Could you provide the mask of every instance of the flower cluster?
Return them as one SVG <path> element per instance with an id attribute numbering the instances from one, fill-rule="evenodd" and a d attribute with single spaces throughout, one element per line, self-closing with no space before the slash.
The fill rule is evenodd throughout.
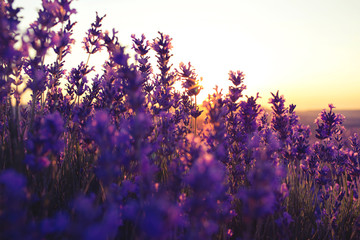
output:
<path id="1" fill-rule="evenodd" d="M 312 140 L 310 126 L 304 126 L 295 111 L 295 104 L 287 105 L 284 96 L 272 92 L 269 111 L 258 103 L 261 94 L 246 96 L 245 74 L 241 71 L 230 71 L 228 80 L 232 83 L 226 95 L 217 87 L 201 105 L 195 100 L 201 90 L 200 79 L 191 63 L 180 63 L 178 70 L 172 67 L 172 37 L 160 32 L 154 40 L 132 35 L 134 60 L 119 41 L 116 29 L 111 32 L 103 30 L 102 22 L 105 16 L 98 16 L 85 34 L 83 45 L 88 57 L 66 72 L 64 65 L 74 43 L 72 15 L 76 13 L 71 0 L 43 0 L 37 18 L 22 35 L 17 30 L 20 9 L 13 6 L 13 0 L 0 2 L 0 239 L 359 239 L 360 211 L 359 205 L 360 141 L 356 133 L 347 139 L 343 116 L 335 112 L 333 105 L 329 105 L 330 110 L 323 110 L 316 121 L 315 136 Z M 108 55 L 101 72 L 96 73 L 88 58 L 102 50 Z M 24 99 L 23 93 L 28 88 L 32 95 L 28 104 L 21 104 Z M 156 55 L 157 67 L 150 65 L 151 51 Z M 55 56 L 55 61 L 49 64 L 44 60 L 49 55 Z M 181 81 L 183 90 L 175 90 L 175 81 Z"/>

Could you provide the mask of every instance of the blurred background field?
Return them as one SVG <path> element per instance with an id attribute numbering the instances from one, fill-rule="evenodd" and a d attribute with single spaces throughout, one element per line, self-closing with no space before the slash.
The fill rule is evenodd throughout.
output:
<path id="1" fill-rule="evenodd" d="M 346 129 L 359 129 L 360 127 L 360 110 L 339 110 L 335 109 L 335 112 L 339 113 L 344 115 L 345 117 L 344 125 Z M 297 111 L 302 123 L 306 125 L 308 125 L 313 129 L 315 129 L 315 125 L 314 120 L 316 119 L 318 115 L 321 111 L 321 109 L 317 110 L 305 111 Z"/>
<path id="2" fill-rule="evenodd" d="M 345 136 L 351 135 L 351 133 L 358 132 L 359 132 L 360 126 L 360 110 L 346 110 L 336 109 L 335 107 L 334 111 L 341 114 L 345 116 L 344 124 L 343 125 L 346 129 Z M 297 113 L 300 118 L 300 122 L 305 125 L 309 125 L 311 129 L 311 133 L 312 133 L 311 139 L 315 139 L 314 133 L 315 134 L 316 125 L 314 122 L 315 120 L 318 116 L 322 109 L 318 109 L 320 110 L 302 111 L 297 111 Z"/>

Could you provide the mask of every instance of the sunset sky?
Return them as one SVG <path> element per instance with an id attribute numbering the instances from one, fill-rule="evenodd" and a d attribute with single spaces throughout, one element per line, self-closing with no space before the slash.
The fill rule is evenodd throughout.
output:
<path id="1" fill-rule="evenodd" d="M 258 91 L 262 98 L 260 103 L 267 107 L 271 92 L 280 91 L 286 98 L 287 104 L 294 103 L 299 110 L 319 109 L 326 108 L 328 103 L 332 103 L 339 109 L 360 109 L 360 0 L 337 1 L 333 0 L 293 0 L 246 0 L 184 0 L 180 1 L 160 0 L 80 0 L 72 2 L 78 12 L 73 19 L 79 22 L 75 27 L 75 38 L 77 42 L 70 57 L 65 58 L 73 68 L 82 61 L 86 61 L 86 55 L 81 47 L 81 42 L 88 28 L 95 18 L 96 11 L 101 15 L 107 15 L 103 22 L 104 31 L 114 28 L 120 32 L 118 36 L 122 45 L 131 45 L 131 33 L 140 36 L 143 32 L 149 40 L 155 39 L 159 30 L 173 38 L 173 59 L 174 67 L 178 67 L 179 62 L 191 62 L 203 80 L 204 89 L 199 97 L 204 100 L 217 84 L 226 94 L 229 85 L 228 76 L 229 70 L 242 70 L 246 75 L 245 82 L 247 86 L 246 95 L 255 95 Z M 20 14 L 25 18 L 21 29 L 36 19 L 36 11 L 40 8 L 41 0 L 15 0 L 15 5 L 24 7 Z M 98 72 L 100 73 L 104 55 L 90 58 L 90 65 L 95 65 Z"/>

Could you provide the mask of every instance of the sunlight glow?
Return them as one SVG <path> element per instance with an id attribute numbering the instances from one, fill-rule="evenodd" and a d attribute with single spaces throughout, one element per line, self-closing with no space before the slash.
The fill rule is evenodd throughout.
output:
<path id="1" fill-rule="evenodd" d="M 234 1 L 230 0 L 218 1 L 192 1 L 188 0 L 167 2 L 163 0 L 147 1 L 142 0 L 132 1 L 123 1 L 105 0 L 100 2 L 93 0 L 73 2 L 78 12 L 73 19 L 79 22 L 75 27 L 75 37 L 77 41 L 73 49 L 72 59 L 67 64 L 67 69 L 76 66 L 82 61 L 86 61 L 86 55 L 82 49 L 81 42 L 85 33 L 94 19 L 96 10 L 101 15 L 108 14 L 103 22 L 104 30 L 116 29 L 121 43 L 129 48 L 127 52 L 131 52 L 131 34 L 140 35 L 144 33 L 148 40 L 155 39 L 159 30 L 173 38 L 173 68 L 177 68 L 180 62 L 190 62 L 195 68 L 199 77 L 203 77 L 203 89 L 199 95 L 199 102 L 205 99 L 212 91 L 217 84 L 226 94 L 229 84 L 227 72 L 241 70 L 246 74 L 245 83 L 247 87 L 243 94 L 255 96 L 258 91 L 261 97 L 260 103 L 267 103 L 270 93 L 278 90 L 301 109 L 317 109 L 325 107 L 331 102 L 340 108 L 360 108 L 360 95 L 353 89 L 360 89 L 360 44 L 360 31 L 358 25 L 360 21 L 360 2 L 355 0 L 343 2 L 322 0 L 314 2 L 277 0 L 273 1 Z M 42 1 L 32 1 L 20 0 L 16 3 L 24 7 L 22 13 L 26 22 L 34 21 L 36 11 Z M 89 63 L 95 66 L 96 71 L 101 71 L 101 66 L 105 57 L 100 54 L 95 58 L 91 58 Z M 156 68 L 155 59 L 152 67 Z"/>

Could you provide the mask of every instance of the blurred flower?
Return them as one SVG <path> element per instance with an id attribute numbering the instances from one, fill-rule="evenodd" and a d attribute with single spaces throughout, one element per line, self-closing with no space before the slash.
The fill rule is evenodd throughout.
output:
<path id="1" fill-rule="evenodd" d="M 23 239 L 27 236 L 28 232 L 27 224 L 28 224 L 27 214 L 28 208 L 27 204 L 28 199 L 28 195 L 26 187 L 27 182 L 25 176 L 22 175 L 11 169 L 8 169 L 0 172 L 0 239 Z"/>
<path id="2" fill-rule="evenodd" d="M 268 215 L 273 213 L 277 204 L 277 200 L 275 194 L 281 188 L 280 179 L 284 176 L 281 168 L 274 166 L 271 162 L 267 162 L 264 160 L 257 160 L 254 168 L 249 172 L 248 176 L 248 180 L 250 183 L 250 187 L 240 190 L 238 196 L 242 200 L 243 208 L 243 212 L 245 219 L 255 219 L 262 218 Z"/>
<path id="3" fill-rule="evenodd" d="M 183 221 L 180 210 L 177 206 L 171 204 L 163 198 L 153 198 L 142 209 L 144 217 L 140 221 L 140 228 L 144 235 L 143 235 L 145 239 L 169 239 L 173 235 L 174 227 L 181 226 Z"/>
<path id="4" fill-rule="evenodd" d="M 27 83 L 27 87 L 32 90 L 33 94 L 36 94 L 36 98 L 37 97 L 42 93 L 45 91 L 46 87 L 48 84 L 48 70 L 46 66 L 41 66 L 39 58 L 35 58 L 30 60 L 25 63 L 25 69 L 24 69 L 26 73 L 29 77 L 29 79 Z"/>
<path id="5" fill-rule="evenodd" d="M 9 169 L 8 170 L 2 171 L 0 174 L 0 184 L 2 184 L 1 192 L 2 194 L 1 200 L 0 202 L 2 203 L 7 199 L 18 200 L 23 199 L 23 200 L 27 198 L 26 187 L 27 182 L 25 177 L 19 173 L 13 170 Z"/>
<path id="6" fill-rule="evenodd" d="M 29 137 L 26 143 L 27 154 L 24 161 L 28 164 L 31 169 L 36 171 L 47 167 L 50 165 L 50 161 L 49 157 L 52 156 L 60 157 L 60 152 L 63 151 L 64 146 L 64 142 L 62 138 L 62 134 L 64 133 L 64 123 L 61 116 L 57 111 L 55 113 L 47 115 L 43 118 L 37 118 L 35 122 L 34 133 L 29 133 Z"/>
<path id="7" fill-rule="evenodd" d="M 115 237 L 118 229 L 122 223 L 121 216 L 119 209 L 110 203 L 102 205 L 95 202 L 95 195 L 88 196 L 80 196 L 75 199 L 72 204 L 71 219 L 69 223 L 65 232 L 65 235 L 72 239 L 88 239 L 95 240 L 99 239 L 103 240 L 116 238 Z"/>
<path id="8" fill-rule="evenodd" d="M 58 212 L 55 216 L 51 218 L 47 218 L 41 221 L 40 225 L 41 231 L 42 233 L 46 235 L 51 234 L 64 234 L 64 233 L 67 228 L 70 221 L 69 217 L 67 214 L 60 212 Z"/>
<path id="9" fill-rule="evenodd" d="M 69 8 L 71 3 L 72 3 L 72 0 L 57 0 L 51 1 L 47 0 L 43 0 L 42 2 L 44 10 L 44 12 L 51 14 L 54 19 L 56 19 L 56 21 L 61 22 L 67 21 L 70 17 L 70 15 L 75 14 L 77 10 Z"/>
<path id="10" fill-rule="evenodd" d="M 195 161 L 188 174 L 185 178 L 185 182 L 190 186 L 192 193 L 187 199 L 184 209 L 188 215 L 190 231 L 188 234 L 187 239 L 208 239 L 219 229 L 219 224 L 224 220 L 229 211 L 226 203 L 227 203 L 228 198 L 226 194 L 225 175 L 225 167 L 211 155 L 204 152 Z"/>
<path id="11" fill-rule="evenodd" d="M 0 42 L 1 40 L 0 49 L 0 103 L 10 92 L 12 83 L 15 83 L 14 79 L 20 77 L 21 69 L 22 71 L 23 60 L 22 58 L 28 56 L 28 47 L 26 42 L 21 38 L 21 46 L 19 43 L 18 25 L 20 22 L 20 18 L 18 15 L 21 9 L 22 8 L 14 8 L 13 3 L 15 1 L 0 1 Z"/>
<path id="12" fill-rule="evenodd" d="M 207 111 L 207 115 L 206 122 L 208 124 L 205 129 L 205 134 L 207 143 L 210 147 L 212 152 L 217 160 L 226 163 L 228 160 L 227 152 L 225 148 L 226 138 L 226 127 L 224 122 L 226 114 L 227 114 L 226 103 L 222 97 L 222 93 L 218 89 L 216 85 L 215 92 L 211 96 L 209 93 L 208 100 L 203 102 L 203 104 Z"/>
<path id="13" fill-rule="evenodd" d="M 289 193 L 289 191 L 286 183 L 282 183 L 281 186 L 280 193 L 281 193 L 283 198 L 286 199 L 284 198 L 288 197 Z"/>
<path id="14" fill-rule="evenodd" d="M 331 172 L 330 168 L 326 165 L 324 165 L 324 166 L 320 168 L 316 177 L 316 182 L 320 185 L 325 185 L 329 184 L 332 180 Z"/>

